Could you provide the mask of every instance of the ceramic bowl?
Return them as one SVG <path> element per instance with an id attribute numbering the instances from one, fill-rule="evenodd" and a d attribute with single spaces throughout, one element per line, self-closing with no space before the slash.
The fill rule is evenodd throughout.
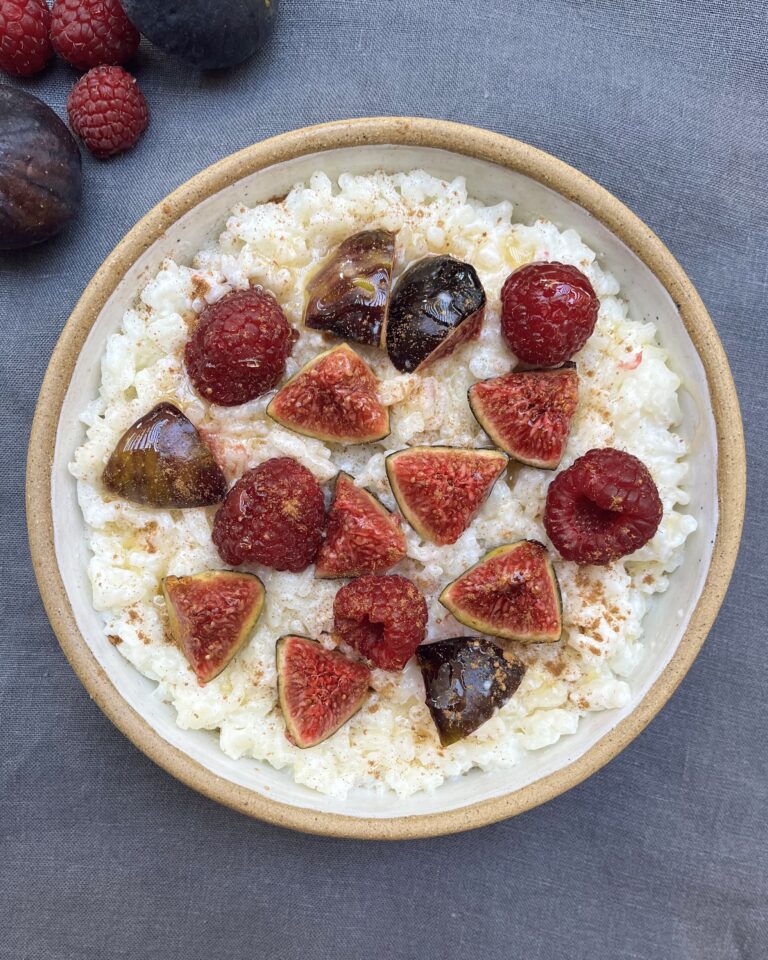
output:
<path id="1" fill-rule="evenodd" d="M 31 550 L 42 597 L 61 646 L 89 693 L 114 723 L 144 752 L 173 775 L 208 796 L 248 814 L 287 827 L 324 834 L 365 838 L 423 837 L 472 828 L 513 815 L 548 800 L 591 775 L 630 742 L 664 704 L 691 665 L 721 604 L 736 558 L 744 509 L 745 460 L 739 407 L 727 361 L 707 311 L 685 273 L 653 232 L 608 192 L 563 162 L 522 143 L 479 129 L 428 119 L 372 118 L 333 123 L 287 133 L 238 152 L 192 178 L 145 216 L 103 262 L 66 324 L 51 361 L 38 401 L 29 450 L 27 490 Z M 687 541 L 685 559 L 666 593 L 657 597 L 645 621 L 646 653 L 632 680 L 632 699 L 625 709 L 587 715 L 577 733 L 527 757 L 515 768 L 495 773 L 474 772 L 404 800 L 358 790 L 341 802 L 295 784 L 289 774 L 252 760 L 231 760 L 220 751 L 215 733 L 179 729 L 172 707 L 152 696 L 153 686 L 104 640 L 99 616 L 91 606 L 84 524 L 67 466 L 84 433 L 77 416 L 97 391 L 103 348 L 139 287 L 168 255 L 186 260 L 222 229 L 228 211 L 237 201 L 252 205 L 282 193 L 318 168 L 332 177 L 342 172 L 401 171 L 417 167 L 446 178 L 464 174 L 471 194 L 486 203 L 513 200 L 518 221 L 544 217 L 577 230 L 618 280 L 636 318 L 653 317 L 682 382 L 683 434 L 690 444 L 690 493 L 698 529 Z"/>

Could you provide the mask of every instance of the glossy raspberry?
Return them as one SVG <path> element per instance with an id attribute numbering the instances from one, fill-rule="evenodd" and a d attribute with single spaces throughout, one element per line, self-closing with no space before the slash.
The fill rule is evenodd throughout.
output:
<path id="1" fill-rule="evenodd" d="M 42 70 L 53 54 L 53 50 L 49 39 L 50 13 L 44 0 L 0 0 L 0 68 L 15 76 L 23 77 L 32 75 Z"/>
<path id="2" fill-rule="evenodd" d="M 105 158 L 129 149 L 136 143 L 148 124 L 148 107 L 135 79 L 120 66 L 100 66 L 88 71 L 74 86 L 66 103 L 71 127 L 87 147 L 96 157 Z"/>
<path id="3" fill-rule="evenodd" d="M 587 277 L 574 266 L 553 262 L 539 262 L 526 265 L 511 274 L 504 283 L 501 294 L 502 307 L 501 322 L 502 333 L 509 347 L 517 357 L 525 363 L 545 367 L 556 366 L 569 359 L 582 348 L 594 329 L 598 313 L 599 301 Z"/>
<path id="4" fill-rule="evenodd" d="M 222 559 L 229 564 L 259 563 L 275 569 L 296 572 L 303 570 L 314 560 L 321 543 L 325 521 L 325 514 L 323 493 L 313 475 L 295 460 L 286 457 L 270 459 L 246 473 L 230 491 L 215 516 L 212 538 Z"/>
<path id="5" fill-rule="evenodd" d="M 234 406 L 253 400 L 276 386 L 284 372 L 286 360 L 291 351 L 293 342 L 292 332 L 284 313 L 274 297 L 268 292 L 256 288 L 231 293 L 204 309 L 193 335 L 186 345 L 185 360 L 188 373 L 196 389 L 206 399 L 219 405 Z"/>
<path id="6" fill-rule="evenodd" d="M 423 596 L 412 582 L 399 575 L 365 576 L 354 580 L 339 590 L 334 600 L 334 631 L 338 640 L 347 643 L 377 667 L 389 670 L 402 670 L 425 636 L 428 617 L 427 606 Z"/>
<path id="7" fill-rule="evenodd" d="M 636 456 L 611 448 L 591 450 L 558 475 L 548 489 L 543 522 L 551 541 L 565 559 L 581 564 L 606 564 L 636 551 L 653 537 L 662 518 L 663 508 L 654 480 L 645 465 Z"/>
<path id="8" fill-rule="evenodd" d="M 97 66 L 123 64 L 135 55 L 140 41 L 140 35 L 128 18 L 118 0 L 55 0 L 51 16 L 51 40 L 57 53 L 74 67 L 84 71 Z"/>

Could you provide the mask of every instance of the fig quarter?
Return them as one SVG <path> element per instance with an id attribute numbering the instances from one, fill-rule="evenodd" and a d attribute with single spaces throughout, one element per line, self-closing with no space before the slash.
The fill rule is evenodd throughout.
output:
<path id="1" fill-rule="evenodd" d="M 172 403 L 162 402 L 139 419 L 121 436 L 103 471 L 103 483 L 108 490 L 131 501 L 159 508 L 188 508 L 212 505 L 224 499 L 227 491 L 227 482 L 210 449 L 189 419 Z"/>
<path id="2" fill-rule="evenodd" d="M 340 338 L 377 346 L 381 345 L 389 302 L 391 278 L 395 255 L 395 234 L 382 229 L 361 231 L 345 239 L 307 284 L 307 299 L 304 316 L 304 325 L 309 328 L 324 331 Z"/>
<path id="3" fill-rule="evenodd" d="M 407 268 L 400 278 L 392 297 L 385 332 L 386 347 L 391 361 L 400 372 L 420 371 L 434 361 L 448 356 L 460 345 L 479 336 L 484 316 L 486 295 L 474 266 L 449 256 L 431 256 L 418 261 Z"/>
<path id="4" fill-rule="evenodd" d="M 511 653 L 503 651 L 489 639 L 473 637 L 457 637 L 419 646 L 416 655 L 425 684 L 426 702 L 443 746 L 448 746 L 464 738 L 476 730 L 492 716 L 497 709 L 505 704 L 517 690 L 525 674 L 525 665 Z"/>

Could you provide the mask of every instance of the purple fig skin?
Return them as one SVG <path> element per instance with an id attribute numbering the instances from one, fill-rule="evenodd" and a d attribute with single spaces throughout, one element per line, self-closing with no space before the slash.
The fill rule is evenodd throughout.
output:
<path id="1" fill-rule="evenodd" d="M 512 697 L 522 681 L 526 668 L 522 661 L 509 652 L 504 651 L 488 639 L 475 637 L 457 637 L 419 646 L 415 654 L 425 683 L 426 702 L 443 746 L 448 746 L 462 739 L 475 731 Z"/>
<path id="2" fill-rule="evenodd" d="M 385 333 L 386 345 L 390 360 L 400 372 L 412 372 L 422 370 L 429 364 L 452 353 L 460 344 L 478 336 L 482 326 L 486 302 L 486 295 L 476 271 L 472 265 L 448 256 L 429 256 L 409 266 L 400 278 L 392 296 Z"/>
<path id="3" fill-rule="evenodd" d="M 83 183 L 79 148 L 66 126 L 49 107 L 27 92 L 0 83 L 0 250 L 22 249 L 49 239 L 61 231 L 76 215 L 80 207 Z"/>
<path id="4" fill-rule="evenodd" d="M 389 301 L 391 278 L 395 254 L 395 234 L 379 229 L 362 231 L 349 237 L 341 243 L 307 285 L 307 300 L 304 317 L 304 325 L 309 328 L 323 331 L 344 339 L 376 346 L 381 345 Z"/>
<path id="5" fill-rule="evenodd" d="M 160 508 L 191 508 L 211 505 L 223 501 L 227 491 L 227 482 L 210 449 L 189 419 L 171 403 L 161 403 L 135 422 L 119 440 L 103 471 L 103 483 L 109 491 L 134 502 Z"/>

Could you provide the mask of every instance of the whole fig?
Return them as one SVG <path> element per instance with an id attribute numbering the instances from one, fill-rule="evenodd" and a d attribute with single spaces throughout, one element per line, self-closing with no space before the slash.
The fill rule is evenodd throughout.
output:
<path id="1" fill-rule="evenodd" d="M 44 241 L 58 233 L 78 212 L 82 194 L 81 156 L 76 142 L 64 124 L 50 108 L 35 97 L 21 90 L 2 85 L 0 89 L 0 249 L 6 250 L 23 248 Z"/>
<path id="2" fill-rule="evenodd" d="M 233 66 L 253 55 L 263 44 L 271 33 L 278 6 L 278 0 L 168 0 L 160 3 L 155 0 L 122 0 L 122 4 L 130 20 L 149 40 L 165 52 L 204 69 L 219 69 Z"/>

